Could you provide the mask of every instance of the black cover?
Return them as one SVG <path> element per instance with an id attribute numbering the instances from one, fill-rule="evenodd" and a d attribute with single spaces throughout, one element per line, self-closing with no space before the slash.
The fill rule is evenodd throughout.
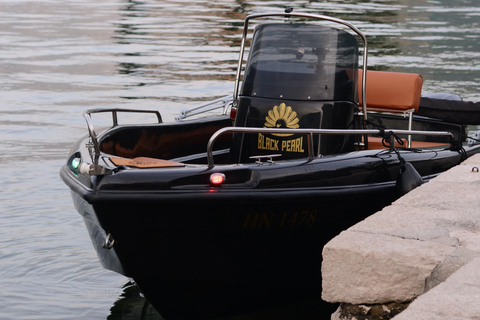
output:
<path id="1" fill-rule="evenodd" d="M 422 97 L 420 101 L 420 105 L 417 115 L 443 120 L 452 123 L 476 125 L 480 125 L 480 102 L 472 102 L 437 99 Z"/>

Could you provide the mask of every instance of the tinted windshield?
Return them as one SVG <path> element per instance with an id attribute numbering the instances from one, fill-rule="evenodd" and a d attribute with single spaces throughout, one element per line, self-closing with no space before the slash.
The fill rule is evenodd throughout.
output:
<path id="1" fill-rule="evenodd" d="M 356 37 L 344 31 L 320 25 L 292 24 L 266 24 L 256 27 L 245 73 L 243 88 L 241 95 L 271 98 L 278 98 L 298 100 L 332 100 L 355 101 L 357 72 L 352 72 L 358 70 L 358 47 Z"/>

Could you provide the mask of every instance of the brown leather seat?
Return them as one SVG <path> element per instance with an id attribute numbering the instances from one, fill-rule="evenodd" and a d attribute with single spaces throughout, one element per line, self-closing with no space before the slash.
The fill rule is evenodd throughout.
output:
<path id="1" fill-rule="evenodd" d="M 419 107 L 423 80 L 419 74 L 376 71 L 369 70 L 367 73 L 367 110 L 372 111 L 397 112 L 405 112 L 411 110 L 417 111 Z M 362 83 L 361 81 L 363 72 L 359 69 L 359 82 L 358 89 L 360 106 L 362 106 Z"/>

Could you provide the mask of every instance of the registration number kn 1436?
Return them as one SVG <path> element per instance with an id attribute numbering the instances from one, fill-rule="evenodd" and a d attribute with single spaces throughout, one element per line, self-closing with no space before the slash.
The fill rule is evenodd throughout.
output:
<path id="1" fill-rule="evenodd" d="M 293 213 L 247 213 L 244 220 L 243 228 L 272 228 L 277 227 L 281 228 L 286 227 L 291 227 L 312 226 L 315 222 L 317 214 L 317 210 L 304 210 L 302 211 L 297 211 Z"/>

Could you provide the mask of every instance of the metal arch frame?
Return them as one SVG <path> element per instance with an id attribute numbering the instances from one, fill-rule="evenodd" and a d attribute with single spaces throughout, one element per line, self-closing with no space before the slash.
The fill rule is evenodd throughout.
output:
<path id="1" fill-rule="evenodd" d="M 233 97 L 233 105 L 237 107 L 238 103 L 239 88 L 241 72 L 244 56 L 246 41 L 248 34 L 249 21 L 253 19 L 269 17 L 284 17 L 288 18 L 293 17 L 307 18 L 328 21 L 343 25 L 349 28 L 361 38 L 364 44 L 362 84 L 362 115 L 364 120 L 367 120 L 367 109 L 366 88 L 367 66 L 368 49 L 367 40 L 364 34 L 352 24 L 344 20 L 324 15 L 319 15 L 304 13 L 292 13 L 270 12 L 271 13 L 249 14 L 245 19 L 241 42 L 240 51 L 237 68 Z"/>

